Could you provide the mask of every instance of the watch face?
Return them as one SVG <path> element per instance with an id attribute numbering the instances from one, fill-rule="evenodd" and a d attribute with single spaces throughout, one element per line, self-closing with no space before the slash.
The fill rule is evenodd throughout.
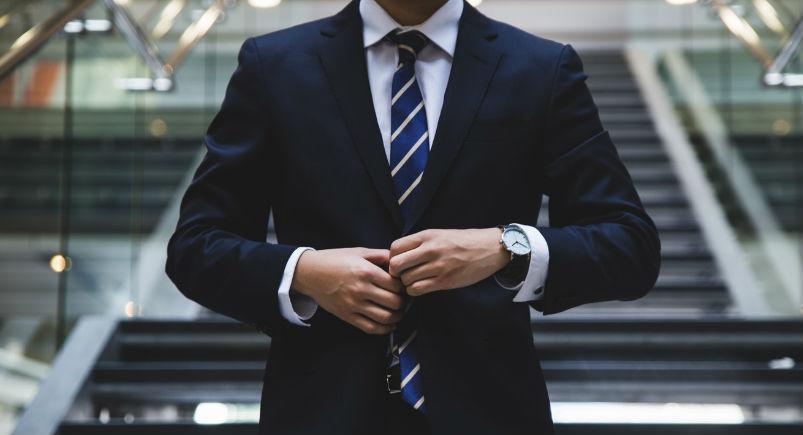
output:
<path id="1" fill-rule="evenodd" d="M 517 228 L 511 227 L 505 230 L 502 237 L 504 243 L 508 250 L 512 252 L 516 255 L 525 255 L 531 252 L 530 245 L 525 233 Z"/>

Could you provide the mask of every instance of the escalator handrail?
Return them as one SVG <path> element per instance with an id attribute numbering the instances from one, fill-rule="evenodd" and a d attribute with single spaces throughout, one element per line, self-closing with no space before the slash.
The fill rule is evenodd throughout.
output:
<path id="1" fill-rule="evenodd" d="M 81 13 L 95 2 L 95 0 L 72 0 L 68 5 L 50 16 L 45 20 L 31 28 L 20 36 L 8 52 L 0 56 L 0 80 L 2 80 L 15 70 L 19 66 L 40 49 L 53 35 L 62 30 L 65 24 Z"/>

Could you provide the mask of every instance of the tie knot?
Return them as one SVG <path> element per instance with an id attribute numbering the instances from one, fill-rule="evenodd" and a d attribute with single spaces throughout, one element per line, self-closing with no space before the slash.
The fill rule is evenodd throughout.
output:
<path id="1" fill-rule="evenodd" d="M 425 46 L 429 43 L 429 39 L 421 32 L 417 30 L 404 30 L 397 28 L 390 32 L 385 38 L 398 46 L 399 54 L 399 64 L 405 64 L 414 62 L 416 57 Z"/>

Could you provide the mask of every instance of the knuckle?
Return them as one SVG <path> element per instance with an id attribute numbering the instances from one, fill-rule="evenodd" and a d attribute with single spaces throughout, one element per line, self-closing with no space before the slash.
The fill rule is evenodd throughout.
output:
<path id="1" fill-rule="evenodd" d="M 365 286 L 360 284 L 355 283 L 350 290 L 351 297 L 349 298 L 350 304 L 356 305 L 358 298 L 364 298 L 367 292 Z"/>
<path id="2" fill-rule="evenodd" d="M 359 279 L 360 281 L 364 281 L 370 278 L 371 274 L 371 270 L 363 265 L 356 267 L 354 271 L 355 277 Z"/>
<path id="3" fill-rule="evenodd" d="M 391 258 L 388 264 L 389 270 L 392 273 L 397 271 L 400 265 L 400 261 L 401 261 L 398 257 L 395 257 Z"/>

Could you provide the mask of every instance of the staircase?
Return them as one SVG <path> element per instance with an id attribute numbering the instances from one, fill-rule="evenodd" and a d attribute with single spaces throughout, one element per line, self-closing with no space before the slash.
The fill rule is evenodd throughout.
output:
<path id="1" fill-rule="evenodd" d="M 730 297 L 673 169 L 635 82 L 621 52 L 592 51 L 580 53 L 588 76 L 587 83 L 598 106 L 603 125 L 609 131 L 621 158 L 630 173 L 644 206 L 658 228 L 662 244 L 662 260 L 661 271 L 655 287 L 645 298 L 628 302 L 608 302 L 578 307 L 566 313 L 572 316 L 648 316 L 696 317 L 728 314 L 731 304 Z M 539 221 L 548 222 L 547 197 Z"/>
<path id="2" fill-rule="evenodd" d="M 788 359 L 803 361 L 803 323 L 796 321 L 770 321 L 706 320 L 690 321 L 673 319 L 619 320 L 563 319 L 557 317 L 533 323 L 533 333 L 554 408 L 581 402 L 702 403 L 729 404 L 737 409 L 745 424 L 568 423 L 555 416 L 559 435 L 636 434 L 662 435 L 675 434 L 704 434 L 799 435 L 800 424 L 762 421 L 762 413 L 781 410 L 785 412 L 803 407 L 803 367 L 782 365 Z M 177 321 L 120 321 L 106 342 L 66 413 L 67 418 L 59 424 L 61 435 L 172 434 L 256 434 L 263 372 L 271 340 L 244 324 L 219 320 Z M 239 411 L 237 416 L 231 411 L 220 426 L 197 425 L 194 419 L 199 403 L 226 403 Z M 52 376 L 71 376 L 56 364 Z"/>
<path id="3" fill-rule="evenodd" d="M 75 233 L 104 234 L 150 233 L 201 148 L 201 140 L 99 139 L 78 139 L 73 142 L 69 210 L 70 232 Z M 59 233 L 60 198 L 65 194 L 61 184 L 63 141 L 54 139 L 0 139 L 0 233 Z"/>
<path id="4" fill-rule="evenodd" d="M 720 117 L 728 134 L 733 153 L 740 155 L 750 171 L 758 187 L 763 193 L 771 210 L 782 229 L 795 235 L 803 234 L 803 168 L 803 126 L 800 119 L 801 93 L 789 88 L 767 88 L 757 78 L 763 74 L 761 65 L 742 50 L 730 51 L 696 50 L 683 53 L 704 87 L 706 94 L 716 112 Z M 798 17 L 803 2 L 789 2 Z M 728 171 L 727 163 L 718 170 Z M 727 64 L 727 74 L 723 75 L 723 66 Z M 694 140 L 703 141 L 702 137 L 695 135 Z"/>
<path id="5" fill-rule="evenodd" d="M 784 230 L 795 233 L 803 234 L 803 168 L 803 136 L 797 135 L 782 137 L 772 137 L 742 134 L 733 136 L 731 140 L 748 165 L 757 183 L 761 188 L 765 195 L 770 207 Z"/>

